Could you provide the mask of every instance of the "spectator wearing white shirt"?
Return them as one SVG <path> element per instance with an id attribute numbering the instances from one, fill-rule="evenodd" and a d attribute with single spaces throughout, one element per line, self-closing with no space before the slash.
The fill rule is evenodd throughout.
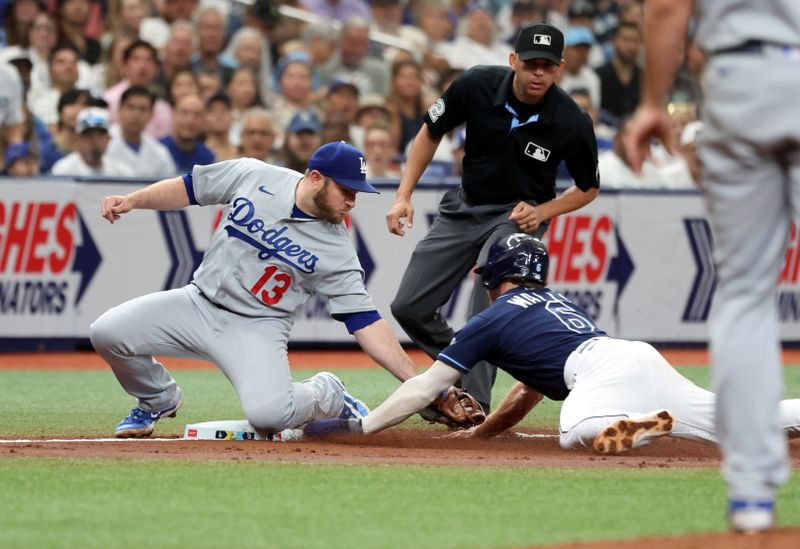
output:
<path id="1" fill-rule="evenodd" d="M 498 39 L 498 34 L 489 3 L 482 0 L 472 2 L 467 5 L 464 23 L 464 31 L 453 42 L 440 44 L 437 51 L 441 55 L 447 60 L 451 67 L 465 69 L 478 65 L 508 65 L 509 45 Z"/>
<path id="2" fill-rule="evenodd" d="M 181 20 L 192 20 L 200 0 L 159 0 L 154 3 L 157 10 L 156 16 L 145 18 L 141 23 L 139 29 L 139 37 L 148 42 L 157 48 L 162 48 L 169 39 L 170 25 L 176 21 Z"/>
<path id="3" fill-rule="evenodd" d="M 421 52 L 427 48 L 428 39 L 424 32 L 414 26 L 402 23 L 406 1 L 402 0 L 372 0 L 370 4 L 372 13 L 372 29 L 398 38 L 404 41 L 409 51 L 413 53 L 415 60 L 421 61 Z M 383 51 L 383 58 L 387 61 L 392 60 L 397 52 L 397 47 L 386 47 Z"/>
<path id="4" fill-rule="evenodd" d="M 74 47 L 69 45 L 57 46 L 50 54 L 49 67 L 50 86 L 41 86 L 32 88 L 29 92 L 27 98 L 27 104 L 30 111 L 44 123 L 54 128 L 58 122 L 58 103 L 62 94 L 68 90 L 75 88 L 79 77 L 78 66 L 80 55 Z"/>
<path id="5" fill-rule="evenodd" d="M 133 177 L 133 173 L 124 165 L 108 161 L 105 157 L 110 138 L 108 131 L 109 125 L 109 115 L 106 109 L 95 107 L 89 107 L 79 112 L 77 119 L 76 130 L 79 135 L 76 151 L 71 153 L 54 164 L 52 171 L 52 175 L 82 176 Z"/>
<path id="6" fill-rule="evenodd" d="M 0 61 L 5 62 L 17 58 L 28 58 L 32 65 L 30 80 L 30 94 L 36 94 L 49 91 L 52 87 L 50 76 L 49 62 L 51 54 L 57 43 L 57 30 L 53 17 L 45 11 L 40 11 L 36 15 L 28 34 L 27 46 L 17 45 L 0 48 Z M 95 80 L 92 67 L 85 61 L 79 58 L 78 65 L 78 80 L 75 86 L 83 88 L 94 88 Z"/>
<path id="7" fill-rule="evenodd" d="M 595 41 L 594 35 L 588 27 L 569 27 L 565 34 L 565 48 L 564 53 L 565 67 L 558 85 L 568 93 L 578 89 L 584 89 L 589 92 L 591 103 L 594 109 L 599 109 L 601 102 L 601 84 L 598 75 L 588 64 L 590 50 Z"/>
<path id="8" fill-rule="evenodd" d="M 135 177 L 151 179 L 161 179 L 178 175 L 178 170 L 168 149 L 153 138 L 145 134 L 144 130 L 152 116 L 155 102 L 155 95 L 143 86 L 132 86 L 123 93 L 120 102 L 118 123 L 111 128 L 110 133 L 112 138 L 105 155 L 105 159 L 110 162 L 127 166 Z"/>
<path id="9" fill-rule="evenodd" d="M 23 86 L 18 72 L 13 66 L 6 64 L 0 64 L 0 141 L 8 144 L 22 142 L 24 137 L 23 92 Z"/>
<path id="10" fill-rule="evenodd" d="M 689 189 L 694 187 L 688 164 L 682 155 L 671 155 L 662 147 L 654 148 L 652 157 L 643 162 L 641 174 L 636 174 L 631 168 L 623 143 L 630 122 L 628 118 L 621 125 L 614 139 L 613 149 L 598 154 L 598 167 L 603 187 L 607 189 L 633 189 L 638 188 L 661 189 Z"/>

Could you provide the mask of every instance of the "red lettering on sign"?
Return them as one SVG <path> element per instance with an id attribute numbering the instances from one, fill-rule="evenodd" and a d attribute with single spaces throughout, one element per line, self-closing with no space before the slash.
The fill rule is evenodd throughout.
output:
<path id="1" fill-rule="evenodd" d="M 544 237 L 550 257 L 550 282 L 571 283 L 598 283 L 606 272 L 608 261 L 608 252 L 607 239 L 612 229 L 612 220 L 606 215 L 597 217 L 581 214 L 560 216 L 552 220 L 550 228 Z"/>
<path id="2" fill-rule="evenodd" d="M 600 281 L 606 271 L 608 260 L 608 254 L 606 238 L 612 231 L 612 226 L 611 219 L 607 216 L 602 216 L 596 220 L 591 239 L 591 251 L 590 260 L 586 265 L 586 272 L 588 280 L 594 283 Z"/>
<path id="3" fill-rule="evenodd" d="M 52 273 L 58 273 L 68 267 L 72 254 L 74 239 L 73 232 L 76 209 L 74 204 L 67 204 L 59 211 L 60 205 L 54 202 L 30 203 L 0 203 L 0 272 L 40 274 L 49 268 Z"/>
<path id="4" fill-rule="evenodd" d="M 43 271 L 45 263 L 44 258 L 38 255 L 38 248 L 47 243 L 48 231 L 42 225 L 55 216 L 56 206 L 54 203 L 43 203 L 38 206 L 37 210 L 37 214 L 32 224 L 32 232 L 29 247 L 28 259 L 25 268 L 25 273 L 33 273 L 37 274 Z"/>
<path id="5" fill-rule="evenodd" d="M 6 225 L 6 237 L 5 244 L 0 262 L 0 272 L 4 272 L 7 268 L 9 257 L 11 256 L 12 250 L 16 250 L 13 272 L 19 272 L 22 268 L 25 251 L 26 237 L 28 232 L 29 226 L 28 220 L 32 217 L 35 205 L 31 203 L 27 204 L 25 215 L 19 218 L 19 214 L 21 209 L 21 204 L 13 203 L 11 209 L 11 213 Z"/>
<path id="6" fill-rule="evenodd" d="M 572 243 L 569 254 L 564 262 L 566 269 L 564 280 L 571 282 L 579 282 L 581 273 L 581 265 L 584 259 L 583 254 L 583 250 L 582 233 L 586 233 L 590 225 L 591 219 L 587 216 L 575 216 L 573 222 Z"/>
<path id="7" fill-rule="evenodd" d="M 71 202 L 61 211 L 56 224 L 56 241 L 61 251 L 60 255 L 54 251 L 49 255 L 50 270 L 54 273 L 59 273 L 69 266 L 70 260 L 74 246 L 74 242 L 73 229 L 75 225 L 76 211 L 76 206 Z"/>
<path id="8" fill-rule="evenodd" d="M 550 260 L 550 280 L 559 280 L 563 277 L 559 276 L 558 270 L 562 263 L 562 259 L 565 255 L 565 250 L 567 238 L 566 235 L 570 221 L 570 216 L 560 216 L 553 219 L 545 238 Z"/>

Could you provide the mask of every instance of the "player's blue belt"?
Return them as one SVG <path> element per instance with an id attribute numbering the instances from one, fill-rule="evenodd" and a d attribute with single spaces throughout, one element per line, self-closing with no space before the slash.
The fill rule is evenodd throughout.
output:
<path id="1" fill-rule="evenodd" d="M 751 40 L 738 45 L 713 51 L 711 55 L 748 54 L 765 55 L 796 59 L 800 59 L 800 46 L 795 46 L 769 42 Z"/>

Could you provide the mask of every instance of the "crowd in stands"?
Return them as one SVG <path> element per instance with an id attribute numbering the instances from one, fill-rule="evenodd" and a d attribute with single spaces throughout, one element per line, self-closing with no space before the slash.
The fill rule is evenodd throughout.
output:
<path id="1" fill-rule="evenodd" d="M 370 177 L 398 178 L 408 146 L 420 127 L 426 109 L 461 72 L 479 64 L 506 65 L 517 30 L 530 22 L 548 21 L 565 31 L 565 68 L 559 84 L 594 119 L 602 181 L 604 188 L 650 186 L 690 189 L 698 177 L 693 145 L 701 130 L 697 110 L 703 53 L 688 43 L 686 61 L 673 90 L 670 107 L 676 128 L 675 156 L 661 148 L 639 177 L 630 170 L 619 140 L 640 97 L 643 9 L 641 0 L 294 0 L 0 0 L 0 139 L 3 175 L 95 175 L 157 179 L 190 171 L 193 165 L 249 156 L 302 171 L 311 153 L 323 142 L 345 140 L 365 151 Z M 444 138 L 427 173 L 432 176 L 459 176 L 464 152 L 463 128 Z"/>

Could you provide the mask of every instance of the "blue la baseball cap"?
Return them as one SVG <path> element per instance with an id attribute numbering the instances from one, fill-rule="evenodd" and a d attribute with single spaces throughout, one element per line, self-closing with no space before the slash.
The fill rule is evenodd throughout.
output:
<path id="1" fill-rule="evenodd" d="M 308 162 L 308 169 L 317 171 L 324 175 L 333 179 L 336 183 L 360 192 L 379 193 L 376 188 L 366 181 L 366 161 L 363 153 L 353 146 L 343 141 L 331 142 L 323 145 L 316 150 Z"/>

